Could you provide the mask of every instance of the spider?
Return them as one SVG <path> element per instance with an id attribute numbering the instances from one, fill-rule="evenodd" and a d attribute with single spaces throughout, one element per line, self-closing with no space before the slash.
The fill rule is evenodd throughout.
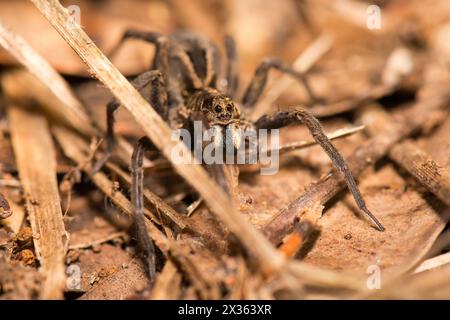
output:
<path id="1" fill-rule="evenodd" d="M 290 66 L 275 58 L 264 59 L 257 68 L 242 97 L 238 98 L 239 78 L 238 61 L 234 40 L 228 35 L 224 40 L 227 61 L 225 79 L 221 75 L 221 58 L 218 47 L 206 38 L 192 32 L 177 32 L 168 36 L 155 32 L 147 32 L 135 30 L 126 30 L 118 46 L 128 39 L 134 38 L 148 42 L 155 46 L 155 53 L 150 70 L 139 75 L 131 82 L 134 86 L 172 128 L 191 128 L 193 121 L 200 120 L 209 128 L 213 127 L 224 133 L 226 129 L 237 130 L 278 129 L 292 124 L 303 123 L 309 130 L 313 138 L 325 151 L 338 171 L 342 172 L 347 185 L 359 208 L 374 224 L 382 232 L 385 228 L 367 208 L 355 181 L 344 159 L 326 136 L 319 121 L 304 109 L 297 107 L 263 116 L 254 122 L 245 119 L 244 113 L 256 104 L 265 87 L 270 69 L 274 69 L 287 74 L 298 80 L 305 88 L 311 99 L 315 99 L 304 74 L 295 70 Z M 154 278 L 155 270 L 154 246 L 145 228 L 143 209 L 143 157 L 145 151 L 152 148 L 152 143 L 146 136 L 137 141 L 131 160 L 132 183 L 131 190 L 131 199 L 133 207 L 134 226 L 139 247 L 147 264 L 150 279 Z M 114 124 L 114 114 L 120 105 L 116 99 L 107 104 L 107 128 L 105 153 L 93 166 L 93 172 L 100 170 L 115 149 Z M 231 143 L 238 147 L 233 139 Z"/>

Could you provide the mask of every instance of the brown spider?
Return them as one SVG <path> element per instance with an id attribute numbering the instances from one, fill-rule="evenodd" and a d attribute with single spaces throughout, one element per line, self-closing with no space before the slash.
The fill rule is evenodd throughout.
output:
<path id="1" fill-rule="evenodd" d="M 384 231 L 384 227 L 367 208 L 354 179 L 344 159 L 326 136 L 318 120 L 302 108 L 296 107 L 289 110 L 263 116 L 253 123 L 245 119 L 242 114 L 257 103 L 266 84 L 269 71 L 275 69 L 288 74 L 297 79 L 303 84 L 313 100 L 314 96 L 303 74 L 276 59 L 265 59 L 258 67 L 242 98 L 238 99 L 237 94 L 239 83 L 238 65 L 235 45 L 232 38 L 226 36 L 225 45 L 227 58 L 226 79 L 221 78 L 221 64 L 219 50 L 213 43 L 194 33 L 180 32 L 167 36 L 158 33 L 129 30 L 124 35 L 119 44 L 126 39 L 133 38 L 143 40 L 155 45 L 156 49 L 151 69 L 136 77 L 132 83 L 143 96 L 169 124 L 173 128 L 189 128 L 194 120 L 201 120 L 208 128 L 215 127 L 221 130 L 227 128 L 239 128 L 245 130 L 276 129 L 300 122 L 306 125 L 316 142 L 324 149 L 337 169 L 344 175 L 347 185 L 360 209 L 376 226 L 380 231 Z M 153 145 L 146 136 L 138 141 L 131 160 L 132 181 L 131 194 L 134 216 L 134 222 L 138 244 L 148 262 L 149 275 L 152 280 L 155 274 L 154 247 L 145 227 L 143 211 L 143 154 Z M 116 99 L 107 105 L 107 143 L 105 155 L 94 165 L 94 172 L 99 170 L 111 155 L 115 146 L 114 129 L 114 113 L 120 104 Z"/>

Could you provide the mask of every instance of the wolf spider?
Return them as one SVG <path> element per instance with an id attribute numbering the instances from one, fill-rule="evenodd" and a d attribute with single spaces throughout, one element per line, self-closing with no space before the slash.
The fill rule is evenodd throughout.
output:
<path id="1" fill-rule="evenodd" d="M 242 117 L 240 105 L 244 111 L 254 106 L 260 97 L 266 84 L 269 71 L 275 69 L 296 78 L 304 87 L 313 100 L 314 96 L 303 74 L 277 59 L 265 59 L 260 64 L 241 98 L 237 97 L 239 82 L 238 63 L 235 45 L 232 37 L 225 37 L 225 45 L 227 61 L 225 80 L 221 76 L 221 64 L 219 50 L 213 43 L 196 34 L 185 32 L 180 32 L 167 36 L 154 32 L 145 32 L 134 30 L 127 30 L 118 45 L 130 38 L 138 39 L 151 43 L 156 47 L 151 69 L 137 76 L 132 82 L 134 86 L 172 128 L 189 127 L 193 120 L 201 120 L 208 127 L 224 128 L 261 129 L 278 129 L 292 124 L 301 123 L 306 125 L 314 139 L 323 149 L 343 176 L 359 208 L 374 224 L 381 232 L 385 228 L 367 208 L 355 181 L 344 159 L 326 136 L 319 121 L 305 110 L 299 107 L 262 116 L 253 123 Z M 143 212 L 143 160 L 144 152 L 153 146 L 146 136 L 138 141 L 133 153 L 131 163 L 132 178 L 131 197 L 138 245 L 148 263 L 148 272 L 152 280 L 155 273 L 154 249 L 153 244 L 146 231 Z M 105 154 L 95 163 L 93 171 L 98 171 L 111 155 L 115 147 L 114 128 L 114 113 L 121 104 L 116 100 L 112 100 L 107 106 L 107 130 Z"/>

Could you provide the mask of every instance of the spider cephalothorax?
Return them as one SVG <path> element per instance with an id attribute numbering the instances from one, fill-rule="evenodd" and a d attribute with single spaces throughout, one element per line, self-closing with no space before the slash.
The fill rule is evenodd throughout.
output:
<path id="1" fill-rule="evenodd" d="M 242 122 L 240 110 L 231 98 L 216 89 L 207 87 L 193 92 L 187 99 L 187 109 L 189 113 L 200 113 L 200 115 L 190 117 L 192 121 L 202 121 L 202 125 L 205 125 L 205 129 L 209 129 L 216 146 L 220 146 L 237 149 L 241 146 L 241 131 L 247 129 L 240 123 Z"/>
<path id="2" fill-rule="evenodd" d="M 188 100 L 187 105 L 188 109 L 195 111 L 201 111 L 210 126 L 219 125 L 225 126 L 240 119 L 240 112 L 238 107 L 234 103 L 231 98 L 223 94 L 216 89 L 210 88 L 206 88 L 204 89 L 198 90 L 193 93 Z"/>
<path id="3" fill-rule="evenodd" d="M 213 43 L 199 35 L 187 32 L 176 33 L 170 36 L 166 36 L 153 32 L 130 30 L 125 33 L 123 39 L 136 38 L 155 44 L 156 49 L 152 68 L 135 78 L 132 83 L 143 95 L 164 120 L 168 121 L 173 128 L 192 127 L 192 122 L 201 121 L 206 125 L 205 130 L 213 129 L 218 134 L 220 143 L 231 144 L 235 149 L 239 148 L 241 141 L 240 132 L 248 130 L 277 129 L 293 124 L 304 123 L 315 140 L 329 156 L 337 170 L 343 174 L 348 187 L 361 211 L 370 219 L 379 230 L 383 231 L 384 227 L 367 208 L 351 172 L 343 158 L 325 134 L 318 120 L 303 108 L 295 107 L 287 111 L 280 111 L 270 115 L 265 115 L 254 121 L 245 120 L 238 107 L 240 105 L 247 109 L 254 107 L 261 95 L 266 84 L 269 71 L 274 69 L 290 75 L 302 83 L 313 99 L 314 95 L 306 81 L 305 75 L 277 59 L 265 59 L 259 66 L 241 98 L 237 97 L 239 89 L 239 74 L 236 50 L 233 40 L 228 36 L 225 40 L 227 63 L 225 76 L 222 75 L 219 50 Z M 153 278 L 155 271 L 153 245 L 144 226 L 143 205 L 143 152 L 152 145 L 147 137 L 140 139 L 133 153 L 131 164 L 132 178 L 131 198 L 136 225 L 142 226 L 136 230 L 139 245 L 149 260 L 150 277 Z M 105 155 L 94 165 L 94 171 L 99 170 L 112 153 L 115 144 L 113 128 L 114 122 L 114 111 L 120 106 L 117 100 L 108 104 L 107 119 L 107 146 Z M 228 174 L 229 166 L 207 166 L 215 178 L 219 180 Z M 237 186 L 236 178 L 229 181 L 231 186 Z M 222 182 L 218 181 L 226 190 L 231 191 Z M 218 88 L 218 83 L 225 84 L 222 88 Z"/>

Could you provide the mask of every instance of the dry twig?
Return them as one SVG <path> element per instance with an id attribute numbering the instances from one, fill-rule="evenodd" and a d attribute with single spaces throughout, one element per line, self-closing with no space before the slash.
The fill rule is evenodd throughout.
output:
<path id="1" fill-rule="evenodd" d="M 38 54 L 28 44 L 24 39 L 8 30 L 0 21 L 0 45 L 3 47 L 32 73 L 36 78 L 41 80 L 55 96 L 65 103 L 63 108 L 56 108 L 53 110 L 74 128 L 85 134 L 90 135 L 96 133 L 90 123 L 90 119 L 85 113 L 81 105 L 73 95 L 69 86 L 57 72 Z"/>
<path id="2" fill-rule="evenodd" d="M 56 174 L 56 164 L 55 151 L 46 120 L 43 116 L 31 113 L 10 105 L 8 115 L 11 127 L 12 141 L 21 180 L 25 194 L 27 210 L 33 232 L 33 237 L 36 253 L 41 265 L 41 270 L 45 277 L 41 297 L 49 299 L 62 298 L 65 287 L 65 268 L 64 259 L 69 240 L 64 225 L 61 207 Z"/>
<path id="3" fill-rule="evenodd" d="M 424 186 L 439 198 L 444 203 L 450 206 L 450 174 L 444 167 L 440 167 L 433 159 L 433 158 L 411 141 L 406 141 L 395 146 L 389 153 L 389 157 L 404 168 Z"/>
<path id="4" fill-rule="evenodd" d="M 450 252 L 447 252 L 447 253 L 428 259 L 422 262 L 414 271 L 414 273 L 417 273 L 437 268 L 450 263 Z"/>
<path id="5" fill-rule="evenodd" d="M 179 298 L 180 292 L 181 275 L 178 272 L 176 266 L 168 259 L 162 270 L 160 276 L 156 280 L 154 287 L 152 291 L 152 300 L 171 300 Z"/>

